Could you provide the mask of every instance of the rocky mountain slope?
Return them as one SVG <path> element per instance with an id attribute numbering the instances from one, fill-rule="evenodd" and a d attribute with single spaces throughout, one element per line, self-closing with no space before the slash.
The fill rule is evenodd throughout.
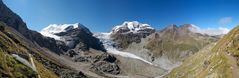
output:
<path id="1" fill-rule="evenodd" d="M 190 30 L 191 29 L 193 28 L 193 25 L 189 24 L 185 24 L 180 26 L 172 25 L 171 25 L 164 29 L 159 32 L 155 33 L 151 35 L 146 38 L 146 44 L 143 46 L 150 51 L 154 59 L 151 60 L 153 60 L 158 57 L 166 56 L 169 59 L 173 61 L 178 61 L 183 59 L 184 58 L 197 52 L 205 46 L 209 44 L 209 43 L 216 42 L 219 38 L 214 36 L 204 35 L 199 33 L 195 33 Z"/>
<path id="2" fill-rule="evenodd" d="M 114 27 L 110 33 L 95 33 L 94 35 L 102 41 L 108 53 L 110 53 L 116 55 L 120 59 L 121 63 L 126 62 L 127 62 L 128 63 L 127 66 L 123 64 L 120 64 L 120 66 L 125 66 L 121 68 L 122 70 L 127 72 L 128 73 L 141 74 L 141 76 L 152 77 L 158 76 L 164 74 L 172 69 L 176 67 L 186 58 L 196 53 L 201 49 L 208 45 L 217 41 L 220 37 L 203 34 L 192 31 L 194 29 L 194 25 L 190 24 L 180 25 L 182 26 L 171 25 L 164 29 L 160 31 L 155 31 L 155 29 L 151 27 L 147 24 L 142 24 L 138 22 L 135 21 L 131 22 L 126 22 L 121 25 Z M 139 60 L 148 64 L 147 67 L 156 67 L 151 71 L 143 72 L 140 73 L 136 70 L 143 70 L 140 68 L 145 68 L 145 66 L 129 66 L 129 64 L 139 64 L 139 62 L 132 62 L 134 61 L 128 62 L 129 60 L 130 59 L 125 60 L 125 58 L 121 58 L 118 56 L 126 57 L 134 59 Z M 137 69 L 133 69 L 136 71 L 131 71 L 125 70 L 125 68 L 130 69 L 134 68 L 137 67 Z M 157 73 L 160 75 L 154 75 L 155 71 L 159 72 Z M 159 70 L 156 70 L 156 68 L 159 68 Z M 152 74 L 150 75 L 149 76 L 149 72 Z"/>
<path id="3" fill-rule="evenodd" d="M 64 52 L 62 56 L 69 58 L 75 62 L 83 65 L 83 68 L 87 68 L 87 70 L 97 73 L 101 75 L 107 74 L 111 74 L 116 75 L 122 73 L 120 70 L 119 66 L 117 64 L 118 60 L 113 56 L 106 53 L 104 48 L 101 42 L 97 38 L 93 37 L 93 35 L 89 30 L 89 29 L 82 25 L 78 23 L 74 24 L 54 24 L 50 25 L 42 30 L 41 33 L 46 36 L 54 38 L 58 41 L 61 42 L 67 46 L 66 52 Z"/>
<path id="4" fill-rule="evenodd" d="M 39 74 L 42 77 L 49 77 L 56 78 L 60 76 L 64 77 L 68 76 L 66 74 L 71 72 L 75 72 L 77 71 L 73 71 L 62 65 L 53 61 L 53 59 L 48 58 L 40 53 L 39 52 L 43 51 L 35 47 L 26 40 L 24 38 L 21 34 L 17 34 L 15 33 L 19 33 L 13 29 L 5 24 L 6 23 L 1 22 L 1 41 L 1 55 L 4 57 L 1 57 L 2 61 L 1 66 L 3 66 L 1 69 L 2 76 L 0 77 L 38 77 Z M 26 60 L 25 62 L 31 63 L 30 62 L 29 58 L 34 60 L 32 64 L 30 65 L 35 64 L 36 66 L 37 71 L 33 71 L 30 66 L 25 64 L 27 63 L 22 63 L 22 61 L 14 57 L 13 54 L 18 56 L 21 58 Z M 30 58 L 29 54 L 31 54 L 35 57 L 31 58 Z M 84 74 L 79 74 L 79 76 L 83 76 L 84 78 Z M 56 70 L 62 70 L 57 72 Z"/>
<path id="5" fill-rule="evenodd" d="M 72 26 L 66 28 L 67 31 L 55 34 L 58 36 L 62 36 L 63 40 L 55 40 L 54 38 L 46 37 L 35 31 L 29 30 L 26 25 L 19 16 L 10 10 L 1 0 L 0 3 L 0 16 L 2 37 L 1 44 L 2 51 L 4 56 L 3 59 L 10 57 L 9 60 L 13 60 L 13 62 L 9 61 L 10 64 L 4 64 L 9 62 L 2 62 L 3 66 L 1 70 L 2 75 L 9 77 L 14 77 L 15 74 L 19 75 L 19 77 L 33 77 L 54 78 L 61 77 L 65 78 L 86 77 L 109 77 L 105 74 L 113 74 L 113 75 L 122 73 L 119 68 L 117 64 L 117 59 L 112 55 L 106 53 L 104 48 L 97 38 L 93 37 L 91 32 L 84 26 L 79 24 L 77 28 L 71 28 Z M 17 71 L 8 71 L 15 65 L 20 66 L 20 68 L 16 66 Z M 29 68 L 36 67 L 37 72 L 35 72 Z M 20 71 L 24 70 L 30 71 L 25 73 Z M 11 67 L 5 67 L 10 65 Z M 13 54 L 15 56 L 10 56 Z"/>
<path id="6" fill-rule="evenodd" d="M 210 36 L 206 34 L 197 33 L 191 30 L 195 29 L 194 25 L 190 24 L 180 25 L 182 26 L 171 25 L 160 31 L 155 32 L 155 29 L 154 29 L 147 24 L 142 24 L 134 21 L 132 22 L 126 22 L 119 26 L 114 27 L 110 33 L 109 32 L 109 37 L 114 43 L 115 44 L 111 46 L 114 46 L 119 50 L 126 52 L 131 53 L 144 59 L 154 64 L 158 65 L 162 68 L 169 70 L 175 67 L 180 64 L 181 61 L 191 55 L 192 55 L 197 52 L 204 47 L 209 44 L 217 41 L 220 37 L 216 36 Z M 132 25 L 136 27 L 136 28 L 128 27 Z M 135 31 L 129 29 L 136 29 Z M 139 29 L 137 29 L 138 25 Z M 124 45 L 124 47 L 120 46 Z M 145 25 L 146 27 L 143 26 Z M 141 27 L 142 29 L 139 28 Z M 141 31 L 136 31 L 139 30 Z"/>
<path id="7" fill-rule="evenodd" d="M 192 78 L 197 77 L 201 78 L 210 77 L 234 78 L 238 77 L 239 54 L 238 51 L 238 39 L 239 27 L 237 27 L 219 41 L 220 36 L 208 35 L 204 33 L 195 32 L 195 25 L 190 24 L 186 24 L 179 26 L 171 25 L 162 30 L 158 31 L 148 24 L 145 24 L 135 21 L 130 22 L 128 21 L 114 27 L 110 33 L 93 33 L 86 27 L 80 23 L 70 24 L 52 24 L 45 28 L 40 33 L 28 29 L 25 23 L 18 15 L 13 12 L 0 0 L 0 73 L 0 77 L 21 78 L 26 78 L 30 77 L 37 78 L 59 78 L 57 77 L 66 78 L 151 78 L 156 77 L 175 78 Z"/>
<path id="8" fill-rule="evenodd" d="M 238 53 L 239 55 L 238 48 L 238 39 L 239 27 L 237 27 L 232 30 L 215 44 L 211 44 L 210 46 L 204 48 L 194 55 L 193 55 L 185 60 L 185 62 L 180 66 L 171 71 L 170 73 L 163 77 L 168 78 L 176 77 L 179 78 L 193 78 L 191 77 L 203 78 L 207 77 L 212 78 L 235 78 L 239 77 L 238 72 L 239 72 L 238 63 L 239 63 L 238 58 Z"/>
<path id="9" fill-rule="evenodd" d="M 41 33 L 46 36 L 54 38 L 56 38 L 57 41 L 61 41 L 63 43 L 68 44 L 69 48 L 68 49 L 62 56 L 68 58 L 81 65 L 78 65 L 86 69 L 87 71 L 88 69 L 91 71 L 103 76 L 118 77 L 116 76 L 121 75 L 124 77 L 135 77 L 139 75 L 144 75 L 148 77 L 152 77 L 157 76 L 165 72 L 164 70 L 151 64 L 151 62 L 147 62 L 146 60 L 142 59 L 141 58 L 128 53 L 129 52 L 123 52 L 119 51 L 112 46 L 115 44 L 111 44 L 112 41 L 106 38 L 99 38 L 105 36 L 104 34 L 94 34 L 94 36 L 98 38 L 102 41 L 98 43 L 98 39 L 95 39 L 87 28 L 77 23 L 75 24 L 54 24 L 50 25 L 42 30 Z M 94 45 L 100 45 L 103 43 L 105 49 L 99 49 L 96 52 L 97 48 L 93 49 L 93 46 L 92 48 L 88 50 L 88 48 L 81 48 L 85 45 L 81 43 L 86 43 L 89 42 L 94 43 Z M 144 71 L 140 71 L 141 69 L 139 68 L 146 68 L 151 69 L 147 71 L 149 72 Z M 138 66 L 132 66 L 135 64 L 141 64 Z M 106 37 L 110 37 L 110 35 L 106 35 Z M 112 54 L 114 55 L 109 55 L 108 53 Z M 132 64 L 129 66 L 127 65 Z"/>
<path id="10" fill-rule="evenodd" d="M 82 25 L 78 23 L 74 24 L 68 24 L 58 25 L 56 24 L 50 25 L 42 30 L 40 33 L 45 36 L 54 38 L 60 42 L 61 40 L 64 44 L 65 42 L 66 48 L 64 49 L 74 49 L 81 50 L 85 51 L 90 49 L 88 48 L 92 48 L 98 50 L 105 51 L 105 50 L 101 42 L 97 38 L 93 37 L 93 35 L 90 31 L 89 29 Z"/>
<path id="11" fill-rule="evenodd" d="M 31 41 L 36 43 L 42 47 L 45 47 L 54 52 L 58 53 L 62 53 L 63 51 L 58 48 L 60 47 L 59 44 L 58 46 L 56 41 L 50 38 L 46 37 L 44 37 L 39 33 L 35 31 L 29 30 L 26 25 L 20 17 L 9 9 L 3 2 L 2 0 L 0 2 L 1 7 L 0 5 L 0 8 L 1 12 L 0 17 L 0 21 L 4 22 L 5 23 L 9 26 L 13 28 L 20 33 L 25 37 Z"/>
<path id="12" fill-rule="evenodd" d="M 136 55 L 129 52 L 121 51 L 114 47 L 115 43 L 110 37 L 110 34 L 108 33 L 96 33 L 93 35 L 100 39 L 103 43 L 107 51 L 105 52 L 112 54 L 116 56 L 116 57 L 120 62 L 118 64 L 120 68 L 125 74 L 123 74 L 123 77 L 136 78 L 142 78 L 153 77 L 161 75 L 167 72 L 166 71 L 160 67 L 155 65 L 149 61 L 148 61 L 141 57 Z M 145 71 L 142 71 L 143 70 Z"/>

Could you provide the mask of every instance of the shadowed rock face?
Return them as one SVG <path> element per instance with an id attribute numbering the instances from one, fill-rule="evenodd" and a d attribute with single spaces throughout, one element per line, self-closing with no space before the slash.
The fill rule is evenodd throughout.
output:
<path id="1" fill-rule="evenodd" d="M 69 47 L 69 50 L 64 54 L 70 56 L 75 62 L 88 63 L 90 64 L 90 70 L 91 70 L 98 73 L 106 73 L 116 75 L 121 73 L 121 71 L 118 65 L 117 66 L 117 61 L 118 61 L 113 55 L 109 55 L 109 54 L 104 52 L 106 51 L 104 48 L 101 42 L 96 38 L 92 36 L 93 34 L 86 28 L 82 25 L 83 26 L 78 26 L 77 28 L 69 29 L 67 26 L 67 29 L 68 31 L 54 34 L 54 35 L 59 36 L 62 41 Z M 94 51 L 86 52 L 91 48 L 92 48 L 100 51 Z"/>
<path id="2" fill-rule="evenodd" d="M 101 42 L 100 43 L 99 39 L 95 38 L 91 32 L 90 33 L 89 29 L 84 26 L 80 24 L 79 23 L 77 28 L 75 28 L 69 29 L 69 27 L 65 28 L 69 31 L 57 33 L 54 35 L 60 36 L 58 37 L 62 37 L 61 38 L 66 45 L 67 47 L 68 45 L 69 49 L 80 50 L 85 51 L 90 49 L 88 48 L 94 48 L 92 49 L 100 50 L 105 52 L 106 51 L 103 46 Z"/>
<path id="3" fill-rule="evenodd" d="M 2 21 L 6 23 L 7 25 L 12 27 L 18 31 L 21 31 L 21 33 L 27 32 L 25 31 L 28 30 L 27 26 L 26 25 L 18 15 L 13 12 L 4 4 L 2 0 L 0 0 L 0 11 L 1 9 L 0 16 L 0 21 Z"/>

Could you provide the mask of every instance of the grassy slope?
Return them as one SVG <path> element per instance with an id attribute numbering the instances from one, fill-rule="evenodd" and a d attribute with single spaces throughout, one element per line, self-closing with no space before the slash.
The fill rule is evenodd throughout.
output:
<path id="1" fill-rule="evenodd" d="M 36 66 L 39 74 L 41 77 L 50 78 L 58 78 L 58 76 L 56 74 L 44 67 L 44 65 L 43 65 L 37 61 L 35 59 L 34 61 Z"/>
<path id="2" fill-rule="evenodd" d="M 1 59 L 0 64 L 0 77 L 6 77 L 17 78 L 21 77 L 19 78 L 35 77 L 36 77 L 36 73 L 28 67 L 22 64 L 9 55 L 7 54 L 6 53 L 6 52 L 1 49 L 0 50 L 0 61 Z"/>
<path id="3" fill-rule="evenodd" d="M 29 48 L 26 48 L 26 42 L 25 42 L 22 40 L 12 32 L 11 31 L 5 24 L 1 22 L 0 25 L 0 27 L 4 27 L 5 28 L 3 32 L 1 29 L 0 36 L 0 42 L 1 46 L 0 47 L 2 55 L 3 56 L 8 56 L 6 57 L 0 57 L 2 63 L 0 63 L 1 66 L 4 66 L 0 72 L 3 73 L 6 71 L 8 71 L 9 75 L 10 76 L 12 75 L 13 77 L 16 75 L 11 73 L 17 73 L 17 77 L 19 74 L 21 77 L 25 77 L 30 75 L 34 72 L 31 73 L 32 70 L 28 68 L 24 65 L 16 61 L 15 59 L 11 58 L 10 54 L 14 53 L 15 54 L 21 55 L 22 57 L 28 57 Z M 56 74 L 55 74 L 51 71 L 45 68 L 42 64 L 35 61 L 36 63 L 37 69 L 40 69 L 40 71 L 39 73 L 42 78 L 57 78 Z M 2 60 L 7 58 L 9 58 L 12 60 L 4 62 Z M 8 63 L 12 64 L 13 61 L 17 63 L 14 63 L 13 62 L 14 66 L 9 65 Z M 11 69 L 18 69 L 18 71 L 14 70 L 15 71 L 9 71 Z M 9 34 L 13 37 L 11 37 L 8 35 L 5 34 L 7 33 Z M 43 70 L 44 70 L 44 72 L 40 72 Z M 16 68 L 16 67 L 20 67 L 21 68 Z M 30 72 L 25 72 L 28 71 Z M 29 58 L 25 58 L 27 59 Z M 15 66 L 16 65 L 18 66 Z"/>
<path id="4" fill-rule="evenodd" d="M 176 68 L 170 72 L 170 73 L 163 77 L 168 78 L 176 78 L 174 77 L 181 78 L 203 78 L 207 77 L 214 78 L 237 78 L 239 73 L 238 68 L 238 62 L 239 64 L 238 58 L 239 50 L 238 52 L 238 47 L 239 47 L 237 43 L 238 43 L 239 33 L 239 27 L 237 27 L 234 29 L 225 36 L 220 40 L 218 42 L 215 46 L 213 45 L 207 47 L 200 51 L 194 55 L 188 58 L 185 61 L 182 65 L 177 68 Z"/>
<path id="5" fill-rule="evenodd" d="M 160 38 L 155 37 L 157 38 L 152 37 L 152 39 L 149 39 L 149 42 L 145 47 L 153 52 L 153 54 L 155 57 L 162 56 L 160 55 L 165 54 L 169 56 L 169 58 L 180 59 L 184 57 L 185 56 L 181 56 L 181 52 L 185 52 L 187 57 L 189 54 L 193 54 L 197 52 L 202 48 L 210 43 L 216 41 L 213 38 L 204 36 L 197 36 L 197 34 L 191 33 L 189 33 L 181 35 L 170 32 L 166 33 L 165 33 L 161 36 L 158 37 Z M 152 36 L 156 35 L 154 34 L 150 35 Z"/>

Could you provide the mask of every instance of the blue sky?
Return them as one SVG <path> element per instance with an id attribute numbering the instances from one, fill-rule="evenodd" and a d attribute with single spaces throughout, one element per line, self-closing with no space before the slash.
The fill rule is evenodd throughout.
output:
<path id="1" fill-rule="evenodd" d="M 234 27 L 239 24 L 239 10 L 238 0 L 4 0 L 5 4 L 16 13 L 21 16 L 23 20 L 27 23 L 28 27 L 33 30 L 39 31 L 50 24 L 78 23 L 78 22 L 84 25 L 94 32 L 107 32 L 111 30 L 113 26 L 121 24 L 125 21 L 138 21 L 143 23 L 147 23 L 154 27 L 154 28 L 161 29 L 168 25 L 173 24 L 181 25 L 182 24 L 194 24 L 198 26 L 203 29 L 218 29 L 219 27 L 224 28 L 232 29 Z"/>

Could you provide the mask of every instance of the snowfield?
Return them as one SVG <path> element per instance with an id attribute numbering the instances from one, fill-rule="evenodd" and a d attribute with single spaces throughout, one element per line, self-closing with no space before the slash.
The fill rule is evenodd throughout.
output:
<path id="1" fill-rule="evenodd" d="M 107 52 L 112 54 L 119 55 L 125 57 L 136 59 L 140 60 L 151 65 L 154 65 L 152 63 L 140 57 L 128 52 L 123 52 L 118 50 L 114 48 L 106 48 Z"/>

